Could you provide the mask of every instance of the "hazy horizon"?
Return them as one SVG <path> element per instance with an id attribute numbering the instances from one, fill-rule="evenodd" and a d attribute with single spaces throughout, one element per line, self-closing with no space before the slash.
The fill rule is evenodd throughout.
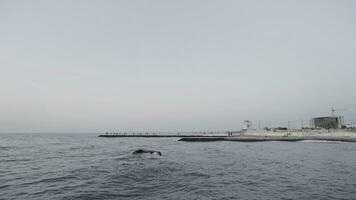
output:
<path id="1" fill-rule="evenodd" d="M 243 120 L 250 119 L 257 128 L 259 120 L 262 126 L 287 126 L 287 122 L 292 121 L 291 126 L 300 126 L 302 120 L 305 126 L 311 117 L 331 115 L 331 107 L 344 110 L 335 113 L 345 116 L 345 122 L 356 124 L 356 94 L 353 89 L 356 84 L 356 11 L 356 1 L 172 1 L 12 1 L 0 0 L 0 132 L 91 132 L 114 131 L 155 131 L 159 132 L 192 131 L 214 131 L 237 130 L 243 127 Z"/>

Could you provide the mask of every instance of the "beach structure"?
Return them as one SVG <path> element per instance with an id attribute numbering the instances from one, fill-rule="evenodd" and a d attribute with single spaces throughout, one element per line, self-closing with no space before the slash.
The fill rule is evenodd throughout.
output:
<path id="1" fill-rule="evenodd" d="M 344 124 L 344 117 L 342 116 L 327 116 L 323 117 L 316 117 L 311 119 L 310 122 L 310 127 L 313 128 L 333 129 L 342 128 Z"/>

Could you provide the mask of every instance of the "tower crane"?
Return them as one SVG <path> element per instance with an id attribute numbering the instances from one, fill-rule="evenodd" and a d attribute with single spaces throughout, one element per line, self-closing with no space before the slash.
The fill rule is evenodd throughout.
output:
<path id="1" fill-rule="evenodd" d="M 344 111 L 347 110 L 343 108 L 341 109 L 336 109 L 333 107 L 331 107 L 331 113 L 334 118 L 335 114 L 335 111 Z"/>

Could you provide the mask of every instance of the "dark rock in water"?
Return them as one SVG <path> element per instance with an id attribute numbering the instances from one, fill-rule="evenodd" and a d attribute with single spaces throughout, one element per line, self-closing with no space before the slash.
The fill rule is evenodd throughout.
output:
<path id="1" fill-rule="evenodd" d="M 138 149 L 134 151 L 133 154 L 137 154 L 150 153 L 151 154 L 156 153 L 161 156 L 162 155 L 160 151 L 150 150 Z"/>

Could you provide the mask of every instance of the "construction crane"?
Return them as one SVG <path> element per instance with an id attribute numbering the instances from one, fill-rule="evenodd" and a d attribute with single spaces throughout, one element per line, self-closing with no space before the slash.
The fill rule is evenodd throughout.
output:
<path id="1" fill-rule="evenodd" d="M 335 114 L 335 111 L 344 111 L 348 109 L 336 109 L 332 107 L 331 108 L 331 113 L 334 118 Z"/>

